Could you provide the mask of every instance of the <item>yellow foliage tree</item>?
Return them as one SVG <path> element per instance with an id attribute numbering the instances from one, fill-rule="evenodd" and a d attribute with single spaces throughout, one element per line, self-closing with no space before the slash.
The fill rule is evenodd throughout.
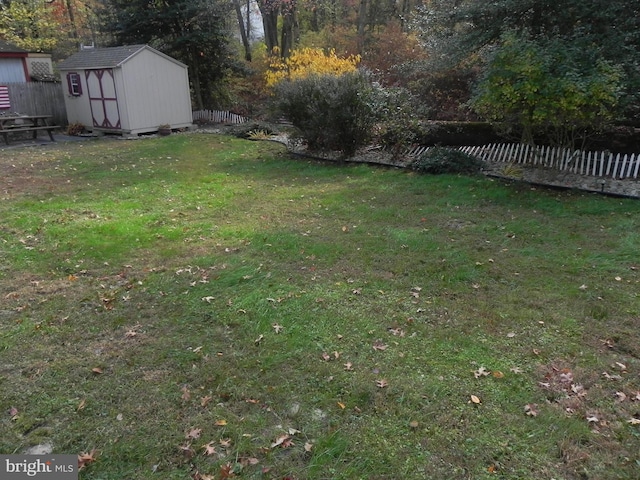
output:
<path id="1" fill-rule="evenodd" d="M 283 59 L 278 56 L 274 55 L 265 74 L 266 86 L 271 87 L 285 79 L 292 80 L 305 78 L 312 74 L 321 75 L 325 74 L 338 75 L 355 71 L 360 60 L 360 55 L 351 55 L 347 57 L 338 57 L 334 49 L 328 51 L 318 48 L 300 48 L 292 51 L 288 58 Z"/>

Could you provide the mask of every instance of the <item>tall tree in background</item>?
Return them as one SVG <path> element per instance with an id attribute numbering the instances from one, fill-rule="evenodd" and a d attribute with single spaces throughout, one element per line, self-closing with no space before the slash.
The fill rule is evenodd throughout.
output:
<path id="1" fill-rule="evenodd" d="M 99 0 L 14 0 L 0 4 L 0 35 L 8 41 L 30 51 L 51 53 L 54 60 L 64 58 L 78 49 L 80 42 L 92 42 L 95 37 L 96 11 Z"/>
<path id="2" fill-rule="evenodd" d="M 251 0 L 246 0 L 246 14 L 243 14 L 243 6 L 239 0 L 232 0 L 235 10 L 244 51 L 246 61 L 251 62 L 252 58 L 250 39 L 251 37 Z"/>
<path id="3" fill-rule="evenodd" d="M 14 0 L 7 4 L 3 3 L 0 9 L 0 35 L 7 41 L 29 51 L 42 52 L 52 52 L 66 36 L 65 30 L 61 29 L 49 5 L 44 0 Z"/>
<path id="4" fill-rule="evenodd" d="M 419 11 L 417 23 L 432 60 L 432 67 L 451 68 L 471 58 L 478 60 L 489 60 L 501 47 L 506 34 L 515 34 L 518 38 L 544 46 L 551 40 L 561 41 L 575 56 L 572 60 L 573 65 L 582 63 L 586 68 L 596 62 L 603 62 L 621 68 L 625 75 L 623 81 L 624 92 L 623 96 L 628 115 L 637 116 L 640 109 L 639 100 L 636 93 L 640 84 L 640 73 L 637 67 L 640 62 L 640 0 L 527 0 L 497 0 L 489 2 L 478 0 L 430 0 Z"/>
<path id="5" fill-rule="evenodd" d="M 228 47 L 230 32 L 227 23 L 230 7 L 229 3 L 221 1 L 197 0 L 150 1 L 148 0 L 108 0 L 107 8 L 104 12 L 105 29 L 114 35 L 115 42 L 122 44 L 143 43 L 148 44 L 188 64 L 195 105 L 198 109 L 215 107 L 220 98 L 222 81 L 232 66 L 234 61 Z"/>
<path id="6" fill-rule="evenodd" d="M 268 51 L 271 55 L 277 51 L 282 58 L 287 58 L 297 38 L 298 29 L 297 10 L 297 0 L 256 0 L 263 19 L 264 39 Z M 281 23 L 281 28 L 279 33 L 278 30 L 279 23 Z M 281 16 L 281 22 L 278 21 Z M 278 38 L 280 32 L 280 40 Z"/>

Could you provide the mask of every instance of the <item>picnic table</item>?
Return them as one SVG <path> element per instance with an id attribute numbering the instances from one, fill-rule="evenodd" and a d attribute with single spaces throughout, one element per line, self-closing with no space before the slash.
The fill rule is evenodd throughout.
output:
<path id="1" fill-rule="evenodd" d="M 33 139 L 36 139 L 39 131 L 46 131 L 50 137 L 51 141 L 55 141 L 52 134 L 52 131 L 61 127 L 54 125 L 48 125 L 52 115 L 21 115 L 1 116 L 0 114 L 0 133 L 4 138 L 6 144 L 9 144 L 8 133 L 27 132 L 33 132 Z"/>

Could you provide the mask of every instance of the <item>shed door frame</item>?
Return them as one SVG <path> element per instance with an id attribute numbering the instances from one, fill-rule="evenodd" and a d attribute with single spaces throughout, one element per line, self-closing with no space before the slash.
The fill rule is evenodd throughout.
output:
<path id="1" fill-rule="evenodd" d="M 115 81 L 113 69 L 94 69 L 84 71 L 92 117 L 93 125 L 95 127 L 107 129 L 121 129 L 118 100 L 115 85 Z"/>

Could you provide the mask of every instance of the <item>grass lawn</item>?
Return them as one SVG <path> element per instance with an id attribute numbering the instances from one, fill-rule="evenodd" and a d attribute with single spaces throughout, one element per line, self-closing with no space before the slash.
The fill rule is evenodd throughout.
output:
<path id="1" fill-rule="evenodd" d="M 187 134 L 133 141 L 106 140 L 0 150 L 0 454 L 21 453 L 30 446 L 50 443 L 55 453 L 85 454 L 80 479 L 122 480 L 171 479 L 638 479 L 640 468 L 640 201 L 505 183 L 483 177 L 423 176 L 400 170 L 322 163 L 288 157 L 281 145 L 210 134 Z"/>

